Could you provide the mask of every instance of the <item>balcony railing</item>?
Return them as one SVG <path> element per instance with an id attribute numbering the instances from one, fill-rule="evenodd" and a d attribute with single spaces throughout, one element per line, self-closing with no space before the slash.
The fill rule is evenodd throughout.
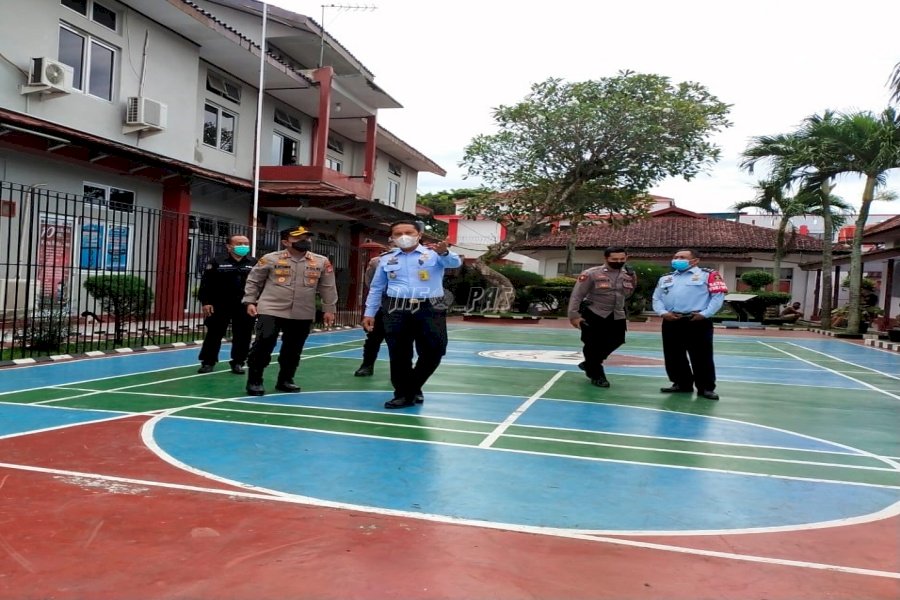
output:
<path id="1" fill-rule="evenodd" d="M 372 184 L 365 182 L 362 176 L 350 176 L 323 166 L 260 166 L 260 181 L 270 185 L 274 184 L 288 186 L 292 184 L 313 184 L 317 183 L 332 187 L 362 199 L 372 200 Z"/>

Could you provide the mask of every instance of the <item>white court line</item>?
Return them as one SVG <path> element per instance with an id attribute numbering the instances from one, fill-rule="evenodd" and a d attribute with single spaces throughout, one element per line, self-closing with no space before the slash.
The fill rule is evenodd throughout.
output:
<path id="1" fill-rule="evenodd" d="M 819 354 L 840 362 L 864 369 L 863 373 L 873 372 L 886 377 L 897 380 L 900 380 L 900 376 L 892 375 L 868 366 L 862 365 L 822 352 L 791 342 L 786 342 L 790 345 Z"/>
<path id="2" fill-rule="evenodd" d="M 291 504 L 300 504 L 359 510 L 382 515 L 413 518 L 442 523 L 466 525 L 489 529 L 530 533 L 630 547 L 756 563 L 836 572 L 893 579 L 900 579 L 900 573 L 831 564 L 716 551 L 587 534 L 567 529 L 548 528 L 485 522 L 437 515 L 387 509 L 375 509 L 342 503 L 326 501 L 290 494 L 284 494 L 251 486 L 222 481 L 251 491 L 221 489 L 111 476 L 6 463 L 0 463 L 1 468 L 41 473 L 62 477 L 75 477 L 135 485 L 217 495 L 235 498 L 249 498 Z"/>
<path id="3" fill-rule="evenodd" d="M 487 436 L 478 446 L 482 448 L 490 448 L 505 431 L 533 404 L 547 391 L 565 374 L 570 371 L 563 370 L 557 372 L 545 385 L 530 397 L 514 411 Z"/>
<path id="4" fill-rule="evenodd" d="M 195 365 L 177 365 L 153 370 L 141 371 L 134 373 L 123 373 L 71 382 L 6 391 L 0 391 L 0 396 L 45 389 L 49 388 L 70 389 L 63 386 L 83 384 L 151 373 L 158 373 L 171 370 L 187 368 Z M 325 348 L 359 342 L 361 340 L 349 340 L 347 341 L 305 347 L 303 351 L 314 349 Z M 192 374 L 178 379 L 184 379 L 195 377 L 224 374 L 228 371 L 220 371 L 204 374 Z M 332 352 L 319 355 L 311 355 L 301 356 L 301 360 L 334 354 L 338 352 Z M 134 354 L 118 355 L 122 357 L 137 357 L 148 356 L 147 352 Z M 70 365 L 81 360 L 91 360 L 89 359 L 76 359 L 76 361 L 68 361 L 64 363 L 52 363 Z M 194 348 L 180 349 L 174 351 L 197 350 Z M 37 366 L 50 366 L 50 362 L 46 365 Z M 280 353 L 273 353 L 274 357 Z M 173 378 L 166 381 L 174 381 Z M 115 358 L 111 356 L 105 358 Z"/>
<path id="5" fill-rule="evenodd" d="M 820 365 L 791 353 L 785 350 L 776 347 L 761 341 L 757 341 L 758 343 L 783 353 L 805 363 L 819 367 L 821 369 L 848 379 L 879 393 L 884 394 L 895 399 L 900 400 L 900 395 L 894 394 L 873 385 L 830 368 Z"/>

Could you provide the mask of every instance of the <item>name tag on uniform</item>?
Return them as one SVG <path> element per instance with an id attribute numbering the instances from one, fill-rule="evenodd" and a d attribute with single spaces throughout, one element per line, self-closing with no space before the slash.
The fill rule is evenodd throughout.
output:
<path id="1" fill-rule="evenodd" d="M 692 281 L 698 281 L 700 280 L 700 276 L 698 275 L 693 275 L 692 277 Z"/>
<path id="2" fill-rule="evenodd" d="M 428 271 L 423 269 L 418 271 L 420 281 L 427 281 L 430 279 L 430 275 Z"/>

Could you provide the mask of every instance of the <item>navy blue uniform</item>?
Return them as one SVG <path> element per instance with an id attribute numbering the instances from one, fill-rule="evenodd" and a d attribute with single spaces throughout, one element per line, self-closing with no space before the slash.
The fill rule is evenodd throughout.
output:
<path id="1" fill-rule="evenodd" d="M 249 255 L 237 260 L 229 254 L 214 257 L 209 261 L 202 275 L 198 293 L 198 299 L 201 305 L 213 305 L 213 313 L 204 320 L 206 332 L 199 356 L 200 362 L 204 365 L 213 365 L 217 363 L 222 341 L 230 323 L 232 331 L 231 363 L 241 365 L 246 362 L 255 318 L 248 316 L 242 301 L 245 282 L 257 259 Z"/>

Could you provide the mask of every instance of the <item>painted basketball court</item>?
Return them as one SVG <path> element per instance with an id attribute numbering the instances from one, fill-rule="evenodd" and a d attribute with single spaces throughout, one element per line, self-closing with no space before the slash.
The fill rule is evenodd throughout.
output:
<path id="1" fill-rule="evenodd" d="M 394 412 L 380 407 L 391 395 L 384 347 L 373 378 L 352 377 L 361 355 L 360 329 L 312 334 L 296 379 L 304 390 L 297 394 L 272 393 L 277 364 L 267 369 L 268 396 L 246 397 L 243 379 L 225 369 L 198 376 L 196 347 L 0 369 L 0 597 L 9 598 L 853 598 L 900 598 L 900 355 L 831 338 L 786 332 L 716 333 L 716 358 L 721 402 L 658 393 L 665 380 L 659 335 L 656 331 L 630 332 L 626 343 L 607 365 L 612 388 L 593 388 L 580 370 L 578 331 L 546 326 L 495 327 L 453 322 L 448 355 L 425 389 L 425 404 Z"/>

